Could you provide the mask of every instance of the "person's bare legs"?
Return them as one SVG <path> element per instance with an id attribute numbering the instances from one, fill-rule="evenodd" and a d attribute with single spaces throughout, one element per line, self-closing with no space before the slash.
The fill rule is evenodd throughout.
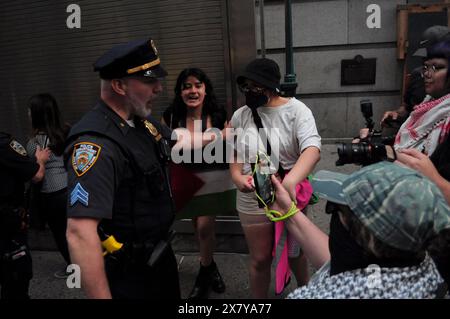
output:
<path id="1" fill-rule="evenodd" d="M 205 266 L 209 266 L 213 259 L 213 255 L 215 247 L 215 216 L 199 216 L 194 218 L 193 217 L 193 221 L 196 237 L 199 245 L 200 261 L 201 265 Z"/>
<path id="2" fill-rule="evenodd" d="M 214 261 L 213 256 L 215 245 L 215 216 L 199 216 L 192 219 L 199 246 L 200 259 L 199 257 L 200 264 L 200 268 L 193 288 L 189 296 L 190 299 L 200 299 L 207 298 L 209 293 L 210 288 L 217 293 L 223 293 L 225 290 L 225 284 Z"/>
<path id="3" fill-rule="evenodd" d="M 265 223 L 263 224 L 243 225 L 243 228 L 247 243 L 250 255 L 249 275 L 250 277 L 250 287 L 253 298 L 262 299 L 268 297 L 268 292 L 270 284 L 271 276 L 272 251 L 273 243 L 273 223 Z"/>

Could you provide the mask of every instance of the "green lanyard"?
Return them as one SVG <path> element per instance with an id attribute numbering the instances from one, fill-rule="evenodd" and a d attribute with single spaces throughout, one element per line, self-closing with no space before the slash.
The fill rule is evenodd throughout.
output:
<path id="1" fill-rule="evenodd" d="M 275 222 L 282 221 L 288 218 L 289 218 L 298 212 L 299 210 L 296 206 L 296 204 L 293 200 L 291 206 L 287 213 L 283 215 L 281 212 L 275 210 L 271 210 L 264 201 L 255 190 L 255 194 L 258 200 L 263 203 L 266 216 L 272 221 Z M 252 176 L 254 176 L 257 168 L 257 165 L 259 164 L 255 164 L 252 174 Z M 256 163 L 260 162 L 259 161 L 259 152 L 256 157 Z M 269 159 L 267 155 L 263 154 L 266 158 L 267 159 Z M 274 194 L 272 200 L 273 201 L 274 199 Z"/>
<path id="2" fill-rule="evenodd" d="M 269 210 L 267 206 L 265 208 L 265 213 L 268 218 L 272 221 L 275 222 L 282 221 L 296 214 L 299 210 L 296 206 L 294 202 L 292 202 L 291 206 L 287 213 L 283 215 L 283 214 L 278 211 L 274 210 Z"/>

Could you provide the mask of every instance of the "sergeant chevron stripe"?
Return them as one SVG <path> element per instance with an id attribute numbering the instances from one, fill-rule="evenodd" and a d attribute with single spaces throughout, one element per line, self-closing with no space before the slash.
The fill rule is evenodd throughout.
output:
<path id="1" fill-rule="evenodd" d="M 76 183 L 78 184 L 76 185 L 71 193 L 71 206 L 73 206 L 76 202 L 80 202 L 82 204 L 87 207 L 88 206 L 89 198 L 89 193 L 83 189 L 83 188 L 80 183 Z"/>

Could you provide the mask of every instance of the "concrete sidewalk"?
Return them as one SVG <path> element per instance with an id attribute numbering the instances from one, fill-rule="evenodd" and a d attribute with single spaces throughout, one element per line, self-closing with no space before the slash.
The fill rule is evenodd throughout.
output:
<path id="1" fill-rule="evenodd" d="M 59 299 L 86 298 L 81 289 L 67 289 L 66 279 L 57 279 L 52 275 L 65 266 L 62 257 L 54 250 L 51 235 L 47 232 L 30 233 L 30 244 L 32 248 L 34 276 L 30 288 L 30 294 L 32 299 Z M 249 257 L 246 253 L 245 239 L 242 234 L 230 236 L 223 235 L 218 238 L 217 252 L 214 258 L 225 281 L 227 288 L 224 294 L 217 294 L 211 293 L 211 298 L 251 298 L 248 275 L 248 263 Z M 198 250 L 193 236 L 184 235 L 174 238 L 173 247 L 176 253 L 179 266 L 180 282 L 182 297 L 186 299 L 195 281 L 199 265 L 198 258 Z M 337 159 L 336 147 L 334 144 L 324 144 L 322 150 L 322 158 L 315 170 L 326 169 L 346 173 L 351 173 L 360 167 L 353 165 L 347 165 L 339 167 L 334 166 Z M 312 206 L 308 213 L 309 218 L 320 228 L 328 233 L 329 216 L 324 213 L 325 202 L 321 199 L 318 204 Z M 290 284 L 281 296 L 274 296 L 274 279 L 270 288 L 270 298 L 283 298 L 295 288 L 293 277 Z M 238 253 L 224 253 L 229 250 L 229 247 L 243 247 Z M 50 248 L 47 242 L 51 243 Z"/>
<path id="2" fill-rule="evenodd" d="M 53 276 L 54 272 L 61 270 L 64 266 L 64 261 L 57 251 L 32 251 L 34 275 L 30 287 L 30 295 L 32 299 L 82 299 L 86 297 L 81 289 L 72 288 L 72 289 L 67 288 L 66 279 L 58 279 Z M 248 272 L 247 268 L 248 254 L 216 253 L 214 257 L 222 275 L 226 285 L 226 291 L 222 294 L 216 294 L 211 292 L 210 299 L 242 299 L 251 298 L 248 279 Z M 198 271 L 198 254 L 183 253 L 176 255 L 178 260 L 181 292 L 184 299 L 188 296 L 193 285 Z M 292 282 L 283 296 L 275 296 L 273 285 L 270 289 L 271 293 L 271 298 L 284 298 L 287 292 L 294 288 Z"/>

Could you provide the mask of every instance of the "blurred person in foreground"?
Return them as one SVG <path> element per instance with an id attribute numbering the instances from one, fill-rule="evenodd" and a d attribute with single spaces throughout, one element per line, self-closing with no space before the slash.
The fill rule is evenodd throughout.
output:
<path id="1" fill-rule="evenodd" d="M 287 298 L 431 298 L 443 297 L 447 288 L 434 262 L 426 252 L 431 243 L 435 244 L 439 238 L 439 250 L 448 254 L 450 246 L 450 222 L 449 207 L 438 188 L 422 175 L 415 171 L 392 163 L 382 162 L 366 167 L 350 175 L 320 170 L 314 177 L 313 186 L 318 195 L 328 200 L 327 212 L 332 214 L 329 237 L 301 213 L 297 213 L 286 219 L 288 228 L 300 243 L 313 266 L 319 269 L 307 286 L 296 289 Z M 272 177 L 276 190 L 277 199 L 272 208 L 282 214 L 288 212 L 292 206 L 292 201 L 277 179 Z"/>

